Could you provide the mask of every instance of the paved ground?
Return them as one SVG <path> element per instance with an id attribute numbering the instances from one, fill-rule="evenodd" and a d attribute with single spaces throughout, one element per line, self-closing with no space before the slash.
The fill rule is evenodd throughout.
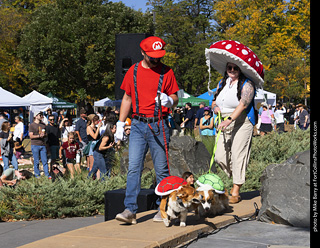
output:
<path id="1" fill-rule="evenodd" d="M 99 216 L 84 218 L 74 218 L 36 221 L 27 221 L 10 223 L 0 222 L 0 247 L 16 247 L 20 246 L 33 248 L 42 247 L 50 248 L 67 247 L 135 247 L 139 248 L 154 247 L 175 247 L 182 244 L 189 240 L 196 238 L 199 233 L 206 233 L 221 228 L 222 230 L 205 238 L 200 239 L 189 246 L 195 248 L 199 247 L 203 248 L 216 247 L 233 248 L 270 247 L 267 245 L 290 245 L 288 247 L 293 248 L 293 246 L 308 247 L 310 244 L 310 237 L 309 230 L 278 225 L 267 224 L 256 221 L 248 221 L 230 225 L 226 228 L 222 227 L 234 222 L 233 214 L 243 217 L 252 215 L 255 210 L 253 204 L 255 201 L 260 209 L 260 197 L 254 192 L 241 195 L 243 199 L 241 203 L 233 205 L 233 211 L 229 213 L 202 221 L 195 219 L 192 213 L 188 216 L 187 223 L 187 227 L 182 228 L 175 224 L 167 229 L 162 223 L 155 223 L 151 220 L 156 212 L 154 209 L 137 215 L 138 224 L 130 226 L 122 224 L 115 220 L 104 222 L 104 216 Z"/>
<path id="2" fill-rule="evenodd" d="M 269 224 L 257 221 L 247 221 L 228 226 L 228 227 L 205 238 L 199 239 L 188 246 L 190 248 L 207 248 L 212 247 L 235 248 L 255 248 L 278 247 L 310 247 L 310 233 L 309 229 L 293 227 L 275 224 Z"/>
<path id="3" fill-rule="evenodd" d="M 99 223 L 104 222 L 104 216 L 100 215 L 96 215 L 98 216 L 84 218 L 80 217 L 74 218 L 58 219 L 42 220 L 30 221 L 8 222 L 0 222 L 0 247 L 13 248 L 36 241 L 42 239 L 55 235 L 59 234 L 80 228 L 92 225 Z"/>

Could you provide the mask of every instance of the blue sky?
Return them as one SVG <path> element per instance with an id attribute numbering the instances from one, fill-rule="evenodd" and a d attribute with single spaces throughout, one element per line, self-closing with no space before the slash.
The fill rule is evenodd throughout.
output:
<path id="1" fill-rule="evenodd" d="M 120 1 L 124 3 L 126 6 L 131 7 L 136 10 L 137 10 L 141 9 L 143 13 L 144 12 L 147 10 L 148 6 L 146 6 L 147 0 L 110 0 L 113 2 L 120 2 Z"/>

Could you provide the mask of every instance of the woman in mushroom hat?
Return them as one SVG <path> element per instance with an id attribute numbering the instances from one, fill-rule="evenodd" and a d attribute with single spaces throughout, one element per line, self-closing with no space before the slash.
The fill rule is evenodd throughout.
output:
<path id="1" fill-rule="evenodd" d="M 249 48 L 238 42 L 229 40 L 227 41 L 219 41 L 210 46 L 210 49 L 206 49 L 205 53 L 210 74 L 210 65 L 223 75 L 223 79 L 218 83 L 217 90 L 212 103 L 212 108 L 215 114 L 221 114 L 222 120 L 217 129 L 222 131 L 217 143 L 217 147 L 215 155 L 215 160 L 229 177 L 233 176 L 233 187 L 230 192 L 229 202 L 232 204 L 237 203 L 241 200 L 240 195 L 240 189 L 245 181 L 245 173 L 249 160 L 253 128 L 256 123 L 254 104 L 254 99 L 256 88 L 261 88 L 263 83 L 263 67 L 261 62 L 258 58 Z"/>

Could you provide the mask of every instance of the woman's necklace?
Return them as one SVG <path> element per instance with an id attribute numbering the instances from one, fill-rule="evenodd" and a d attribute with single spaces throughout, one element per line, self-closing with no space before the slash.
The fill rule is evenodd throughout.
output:
<path id="1" fill-rule="evenodd" d="M 234 80 L 236 81 L 230 81 L 229 85 L 229 89 L 231 89 L 233 86 L 234 85 L 236 84 L 238 80 Z"/>

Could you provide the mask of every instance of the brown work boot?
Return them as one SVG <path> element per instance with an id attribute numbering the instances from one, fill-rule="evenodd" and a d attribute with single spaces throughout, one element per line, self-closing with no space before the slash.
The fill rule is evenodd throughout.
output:
<path id="1" fill-rule="evenodd" d="M 133 214 L 130 210 L 126 209 L 121 213 L 117 214 L 115 218 L 116 220 L 130 224 L 137 224 L 136 219 L 136 214 Z"/>

